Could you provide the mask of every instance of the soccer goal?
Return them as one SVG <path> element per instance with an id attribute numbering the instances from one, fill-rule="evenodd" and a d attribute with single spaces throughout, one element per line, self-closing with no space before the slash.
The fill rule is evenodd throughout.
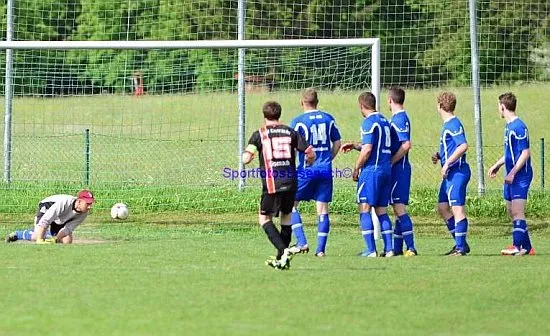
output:
<path id="1" fill-rule="evenodd" d="M 28 206 L 28 192 L 39 195 L 73 189 L 86 185 L 102 196 L 99 206 L 107 208 L 116 201 L 125 201 L 136 212 L 180 210 L 212 212 L 256 211 L 258 180 L 241 169 L 240 154 L 251 133 L 262 124 L 261 107 L 266 100 L 278 100 L 283 108 L 282 121 L 286 123 L 301 112 L 300 91 L 308 87 L 318 88 L 321 108 L 335 115 L 345 140 L 359 140 L 360 113 L 357 104 L 357 97 L 361 91 L 372 91 L 378 98 L 380 90 L 380 41 L 375 38 L 353 39 L 170 41 L 0 41 L 0 49 L 13 52 L 13 68 L 7 67 L 6 113 L 3 130 L 4 184 L 9 186 L 13 212 Z M 347 193 L 353 189 L 353 181 L 342 177 L 337 183 L 337 190 Z M 343 156 L 334 163 L 340 169 L 352 167 L 354 156 Z M 238 192 L 245 185 L 245 193 Z"/>

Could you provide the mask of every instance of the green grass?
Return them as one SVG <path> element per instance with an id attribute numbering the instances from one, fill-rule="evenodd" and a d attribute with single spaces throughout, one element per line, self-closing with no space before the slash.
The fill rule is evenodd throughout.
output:
<path id="1" fill-rule="evenodd" d="M 79 237 L 108 240 L 100 244 L 64 246 L 40 246 L 28 244 L 0 244 L 2 290 L 0 334 L 13 335 L 192 335 L 276 335 L 300 333 L 306 335 L 367 335 L 548 335 L 550 328 L 546 322 L 550 304 L 550 292 L 547 285 L 550 244 L 548 226 L 544 221 L 532 223 L 533 240 L 539 255 L 532 257 L 500 257 L 497 252 L 509 243 L 509 224 L 488 225 L 473 219 L 470 240 L 472 255 L 461 259 L 438 256 L 453 244 L 444 234 L 443 225 L 428 218 L 417 218 L 417 246 L 421 255 L 415 258 L 365 259 L 355 256 L 364 246 L 357 228 L 342 224 L 343 217 L 335 216 L 328 246 L 328 257 L 319 260 L 311 254 L 296 256 L 289 271 L 273 270 L 263 265 L 264 259 L 273 253 L 264 233 L 254 224 L 255 216 L 232 215 L 225 219 L 232 224 L 220 225 L 217 219 L 165 214 L 119 223 L 103 220 L 92 220 L 77 231 Z M 306 231 L 311 241 L 315 235 L 310 224 Z M 14 226 L 3 224 L 0 228 L 6 231 Z M 312 216 L 305 216 L 309 224 Z"/>

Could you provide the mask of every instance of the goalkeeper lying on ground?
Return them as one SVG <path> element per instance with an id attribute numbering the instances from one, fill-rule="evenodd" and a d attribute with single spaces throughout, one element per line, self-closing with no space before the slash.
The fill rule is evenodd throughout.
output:
<path id="1" fill-rule="evenodd" d="M 15 231 L 7 235 L 5 239 L 6 242 L 13 242 L 19 240 L 27 240 L 36 241 L 37 244 L 52 243 L 59 243 L 70 244 L 73 240 L 73 231 L 84 221 L 88 214 L 88 212 L 95 200 L 92 193 L 87 190 L 80 190 L 76 196 L 66 195 L 56 195 L 50 196 L 40 201 L 34 224 L 34 231 L 30 230 Z"/>

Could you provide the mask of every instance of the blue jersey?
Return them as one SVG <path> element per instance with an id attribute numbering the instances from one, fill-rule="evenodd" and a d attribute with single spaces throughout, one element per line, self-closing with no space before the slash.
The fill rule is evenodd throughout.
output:
<path id="1" fill-rule="evenodd" d="M 411 140 L 410 127 L 410 122 L 408 116 L 404 110 L 398 112 L 393 115 L 390 122 L 391 128 L 390 132 L 391 136 L 391 156 L 395 155 L 401 146 L 401 142 L 409 141 Z M 406 155 L 393 165 L 409 165 L 408 152 Z"/>
<path id="2" fill-rule="evenodd" d="M 442 166 L 446 163 L 449 157 L 454 153 L 458 146 L 462 144 L 467 143 L 463 125 L 457 117 L 453 115 L 453 117 L 443 123 L 443 127 L 441 132 L 439 153 L 440 157 L 441 165 Z M 467 164 L 466 159 L 466 152 L 461 157 L 451 164 L 450 163 L 449 168 L 455 167 L 459 168 Z"/>
<path id="3" fill-rule="evenodd" d="M 522 151 L 529 148 L 529 136 L 527 127 L 523 121 L 518 118 L 516 118 L 506 124 L 504 139 L 504 153 L 506 173 L 509 173 L 516 163 Z M 533 175 L 530 156 L 522 169 L 516 173 L 517 177 Z"/>
<path id="4" fill-rule="evenodd" d="M 335 120 L 329 113 L 317 110 L 312 110 L 304 113 L 296 117 L 291 121 L 290 126 L 296 130 L 314 149 L 316 156 L 315 162 L 309 168 L 321 170 L 332 170 L 332 143 L 341 139 L 340 133 L 336 125 Z M 306 168 L 305 157 L 304 153 L 298 153 L 298 169 L 302 169 Z"/>
<path id="5" fill-rule="evenodd" d="M 391 144 L 390 125 L 383 115 L 377 112 L 371 114 L 364 119 L 361 128 L 361 133 L 362 145 L 368 144 L 372 144 L 372 152 L 362 168 L 365 169 L 376 169 L 380 168 L 389 170 L 391 166 Z"/>

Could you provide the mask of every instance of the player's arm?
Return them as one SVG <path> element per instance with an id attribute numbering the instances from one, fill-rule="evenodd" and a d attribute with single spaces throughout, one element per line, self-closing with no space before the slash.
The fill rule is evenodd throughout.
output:
<path id="1" fill-rule="evenodd" d="M 48 228 L 55 219 L 59 217 L 63 209 L 62 210 L 61 202 L 56 202 L 48 209 L 40 219 L 36 225 L 31 238 L 33 240 L 40 242 L 44 240 L 46 232 Z"/>
<path id="2" fill-rule="evenodd" d="M 332 143 L 332 148 L 331 152 L 332 156 L 332 161 L 336 157 L 342 146 L 341 137 L 341 135 L 337 126 L 335 120 L 332 120 L 329 125 L 330 133 L 330 139 Z"/>
<path id="3" fill-rule="evenodd" d="M 361 148 L 362 146 L 360 142 L 349 142 L 342 145 L 341 146 L 340 151 L 346 153 L 354 149 L 358 151 L 361 151 Z"/>
<path id="4" fill-rule="evenodd" d="M 340 150 L 340 149 L 342 146 L 341 140 L 337 140 L 332 143 L 332 157 L 333 161 L 334 159 L 337 155 Z"/>
<path id="5" fill-rule="evenodd" d="M 462 143 L 457 147 L 451 156 L 447 159 L 446 164 L 449 165 L 450 165 L 456 161 L 466 153 L 468 149 L 468 144 L 466 143 Z"/>
<path id="6" fill-rule="evenodd" d="M 251 136 L 248 142 L 248 144 L 242 154 L 242 160 L 245 165 L 251 162 L 261 145 L 261 140 L 259 131 L 255 131 Z"/>
<path id="7" fill-rule="evenodd" d="M 301 134 L 295 131 L 294 132 L 292 137 L 293 147 L 294 149 L 298 151 L 303 152 L 305 155 L 305 161 L 308 166 L 313 164 L 316 158 L 316 155 L 313 146 L 309 145 L 309 144 Z"/>
<path id="8" fill-rule="evenodd" d="M 316 158 L 315 150 L 314 152 L 312 145 L 308 146 L 304 152 L 306 156 L 305 160 L 307 165 L 312 165 L 314 162 Z"/>
<path id="9" fill-rule="evenodd" d="M 459 159 L 468 149 L 468 144 L 464 142 L 457 147 L 453 153 L 447 160 L 441 170 L 441 174 L 444 178 L 446 176 L 450 165 Z"/>
<path id="10" fill-rule="evenodd" d="M 496 177 L 496 174 L 500 168 L 504 165 L 505 161 L 505 157 L 503 156 L 493 164 L 488 170 L 488 175 L 491 179 L 492 178 Z"/>
<path id="11" fill-rule="evenodd" d="M 58 233 L 56 237 L 57 242 L 60 243 L 68 244 L 72 243 L 72 234 L 75 229 L 81 224 L 82 224 L 85 219 L 88 215 L 80 215 L 73 218 L 66 222 L 64 226 Z"/>
<path id="12" fill-rule="evenodd" d="M 514 148 L 519 151 L 521 151 L 521 153 L 514 165 L 505 178 L 505 183 L 509 184 L 513 182 L 516 173 L 522 169 L 525 165 L 530 156 L 529 142 L 528 137 L 528 131 L 526 127 L 521 127 L 523 128 L 515 130 L 515 141 L 511 142 L 514 143 L 510 145 L 510 151 Z"/>
<path id="13" fill-rule="evenodd" d="M 439 153 L 440 152 L 435 152 L 431 157 L 432 163 L 435 164 L 441 159 L 441 157 Z"/>
<path id="14" fill-rule="evenodd" d="M 409 141 L 403 141 L 402 140 L 401 145 L 396 153 L 392 156 L 391 161 L 392 166 L 394 164 L 403 158 L 409 151 L 411 147 L 411 142 Z"/>
<path id="15" fill-rule="evenodd" d="M 516 173 L 524 167 L 526 163 L 530 156 L 530 149 L 528 148 L 524 148 L 526 149 L 523 149 L 519 157 L 514 166 L 510 171 L 505 178 L 505 182 L 509 184 L 513 182 Z"/>
<path id="16" fill-rule="evenodd" d="M 361 146 L 361 150 L 359 155 L 356 161 L 352 175 L 354 180 L 357 181 L 358 179 L 359 173 L 361 169 L 370 156 L 372 152 L 373 145 L 371 144 L 364 144 L 362 145 Z"/>
<path id="17" fill-rule="evenodd" d="M 257 149 L 255 145 L 251 144 L 249 144 L 246 148 L 242 154 L 242 160 L 244 164 L 246 164 L 250 163 L 253 159 L 255 155 L 256 152 L 257 154 Z"/>

